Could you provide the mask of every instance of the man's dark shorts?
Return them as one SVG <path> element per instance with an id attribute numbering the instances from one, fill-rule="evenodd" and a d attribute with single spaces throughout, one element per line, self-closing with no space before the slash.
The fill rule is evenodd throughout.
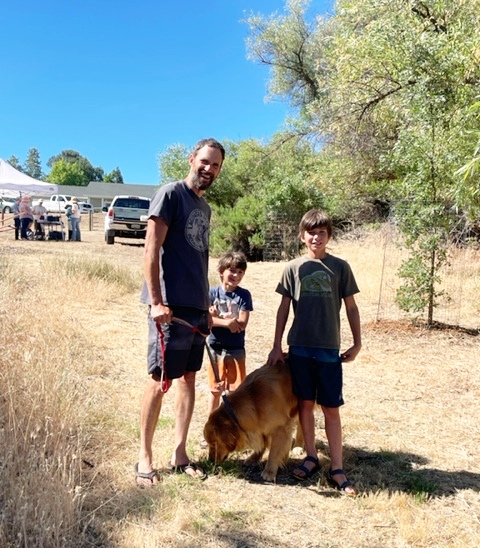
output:
<path id="1" fill-rule="evenodd" d="M 342 393 L 343 382 L 342 363 L 337 349 L 323 349 L 299 347 L 289 347 L 289 362 L 292 375 L 292 385 L 294 394 L 300 399 L 314 401 L 325 407 L 337 408 L 344 404 Z"/>
<path id="2" fill-rule="evenodd" d="M 168 324 L 160 324 L 160 329 L 163 336 L 163 352 L 162 347 L 161 336 L 156 323 L 148 314 L 148 351 L 147 358 L 149 374 L 161 377 L 163 367 L 166 367 L 166 375 L 169 380 L 182 377 L 185 372 L 195 372 L 200 370 L 202 366 L 205 342 L 205 337 L 188 327 L 175 322 Z M 172 307 L 173 316 L 183 320 L 198 328 L 203 333 L 208 334 L 208 311 L 203 311 L 191 308 L 179 307 Z"/>

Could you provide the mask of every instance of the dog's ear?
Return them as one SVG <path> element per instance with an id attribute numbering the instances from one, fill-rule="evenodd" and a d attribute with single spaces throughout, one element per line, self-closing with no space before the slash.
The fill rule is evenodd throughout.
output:
<path id="1" fill-rule="evenodd" d="M 225 445 L 230 453 L 236 450 L 238 439 L 238 428 L 231 423 L 228 428 L 222 432 L 222 437 Z"/>
<path id="2" fill-rule="evenodd" d="M 225 412 L 225 415 L 221 414 L 218 415 L 218 420 L 215 426 L 218 436 L 222 441 L 226 448 L 230 453 L 236 449 L 239 436 L 238 427 Z"/>

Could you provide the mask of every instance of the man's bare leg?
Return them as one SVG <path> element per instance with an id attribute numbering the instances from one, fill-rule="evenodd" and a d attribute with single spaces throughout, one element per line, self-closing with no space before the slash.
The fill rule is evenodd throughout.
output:
<path id="1" fill-rule="evenodd" d="M 195 372 L 185 372 L 185 374 L 177 380 L 175 399 L 174 405 L 175 413 L 175 444 L 172 456 L 171 464 L 175 466 L 181 466 L 191 462 L 186 451 L 186 447 L 188 432 L 193 412 L 195 400 Z M 203 471 L 199 470 L 199 475 L 203 475 Z"/>
<path id="2" fill-rule="evenodd" d="M 175 414 L 175 442 L 171 465 L 182 465 L 188 463 L 189 459 L 186 452 L 186 446 L 187 438 L 195 401 L 195 372 L 187 372 L 177 380 L 174 406 Z"/>
<path id="3" fill-rule="evenodd" d="M 148 473 L 154 471 L 153 462 L 153 453 L 152 449 L 153 439 L 160 414 L 164 394 L 161 389 L 161 382 L 151 378 L 148 382 L 142 399 L 140 417 L 140 447 L 138 465 L 138 472 L 143 473 Z M 158 478 L 154 477 L 151 479 L 137 477 L 136 480 L 139 485 L 149 486 L 158 482 Z"/>

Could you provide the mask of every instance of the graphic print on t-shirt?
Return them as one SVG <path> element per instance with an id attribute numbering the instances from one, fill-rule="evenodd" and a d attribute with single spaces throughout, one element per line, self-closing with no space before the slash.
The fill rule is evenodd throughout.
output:
<path id="1" fill-rule="evenodd" d="M 220 318 L 232 318 L 237 319 L 239 316 L 239 307 L 237 303 L 231 299 L 228 298 L 224 299 L 217 299 L 213 303 L 217 313 Z"/>
<path id="2" fill-rule="evenodd" d="M 185 238 L 192 247 L 198 251 L 202 252 L 208 250 L 209 236 L 209 222 L 207 217 L 203 211 L 199 209 L 195 209 L 190 214 L 185 226 Z"/>
<path id="3" fill-rule="evenodd" d="M 301 279 L 301 295 L 303 296 L 307 295 L 312 296 L 319 296 L 332 293 L 331 282 L 331 277 L 327 272 L 323 271 L 317 271 Z"/>

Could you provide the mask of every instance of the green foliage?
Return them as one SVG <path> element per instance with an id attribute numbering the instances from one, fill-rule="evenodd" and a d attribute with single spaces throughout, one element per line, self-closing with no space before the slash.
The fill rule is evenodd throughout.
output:
<path id="1" fill-rule="evenodd" d="M 88 180 L 86 180 L 85 175 L 81 168 L 77 163 L 73 163 L 60 159 L 54 163 L 50 172 L 47 178 L 50 182 L 60 185 L 83 186 L 88 185 Z"/>
<path id="2" fill-rule="evenodd" d="M 104 182 L 111 183 L 123 184 L 124 182 L 122 174 L 119 168 L 118 167 L 115 169 L 104 177 Z"/>
<path id="3" fill-rule="evenodd" d="M 82 182 L 76 183 L 81 186 L 87 186 L 90 181 L 103 181 L 104 171 L 101 167 L 93 167 L 89 160 L 81 155 L 77 151 L 71 150 L 64 150 L 59 154 L 50 158 L 46 164 L 53 169 L 56 163 L 61 160 L 67 164 L 75 164 L 82 173 Z M 72 184 L 70 183 L 57 183 L 60 184 Z M 50 181 L 55 182 L 51 178 L 49 178 Z"/>
<path id="4" fill-rule="evenodd" d="M 214 206 L 212 220 L 211 252 L 215 255 L 226 250 L 241 250 L 246 253 L 247 257 L 251 260 L 260 258 L 264 243 L 265 215 L 265 207 L 261 200 L 251 194 L 238 199 L 234 207 L 230 207 Z"/>
<path id="5" fill-rule="evenodd" d="M 9 164 L 17 170 L 21 172 L 23 172 L 23 168 L 17 156 L 12 155 L 7 161 Z"/>
<path id="6" fill-rule="evenodd" d="M 157 159 L 159 167 L 160 177 L 160 184 L 163 184 L 184 179 L 189 170 L 189 151 L 185 145 L 175 144 L 170 146 L 163 152 L 158 154 Z"/>
<path id="7" fill-rule="evenodd" d="M 468 116 L 466 124 L 465 136 L 473 150 L 472 157 L 455 174 L 462 177 L 461 184 L 457 184 L 454 190 L 455 202 L 461 205 L 467 212 L 468 216 L 471 220 L 477 219 L 480 214 L 480 179 L 479 175 L 480 157 L 480 100 L 476 100 L 470 108 L 467 114 Z"/>
<path id="8" fill-rule="evenodd" d="M 472 142 L 463 129 L 475 114 L 469 109 L 480 91 L 479 35 L 480 17 L 480 1 L 441 0 L 429 2 L 396 0 L 337 0 L 335 16 L 327 19 L 311 16 L 307 0 L 289 0 L 286 15 L 269 17 L 253 16 L 247 20 L 252 34 L 248 42 L 250 57 L 271 68 L 270 94 L 288 100 L 298 115 L 290 130 L 301 136 L 310 135 L 322 144 L 316 183 L 325 193 L 322 203 L 344 215 L 355 205 L 378 199 L 400 205 L 396 210 L 400 215 L 396 218 L 413 258 L 402 267 L 401 274 L 406 286 L 399 293 L 398 302 L 406 309 L 419 311 L 427 308 L 430 321 L 437 296 L 438 270 L 445 259 L 444 247 L 453 225 L 451 213 L 479 204 L 478 185 L 457 173 Z M 475 159 L 463 170 L 470 175 L 475 172 L 476 163 Z M 284 182 L 283 192 L 290 193 Z"/>
<path id="9" fill-rule="evenodd" d="M 319 155 L 311 144 L 285 134 L 279 134 L 274 136 L 270 142 L 264 143 L 251 139 L 235 143 L 230 141 L 224 142 L 226 157 L 220 176 L 207 192 L 206 197 L 213 210 L 211 237 L 211 250 L 215 254 L 228 249 L 239 249 L 245 252 L 250 259 L 260 259 L 265 245 L 265 236 L 268 224 L 267 217 L 272 213 L 280 214 L 287 222 L 296 226 L 304 212 L 312 207 L 320 207 L 327 203 L 324 190 L 320 188 L 316 179 L 316 167 Z M 160 169 L 164 182 L 183 179 L 188 171 L 188 152 L 186 146 L 174 145 L 159 156 Z"/>

